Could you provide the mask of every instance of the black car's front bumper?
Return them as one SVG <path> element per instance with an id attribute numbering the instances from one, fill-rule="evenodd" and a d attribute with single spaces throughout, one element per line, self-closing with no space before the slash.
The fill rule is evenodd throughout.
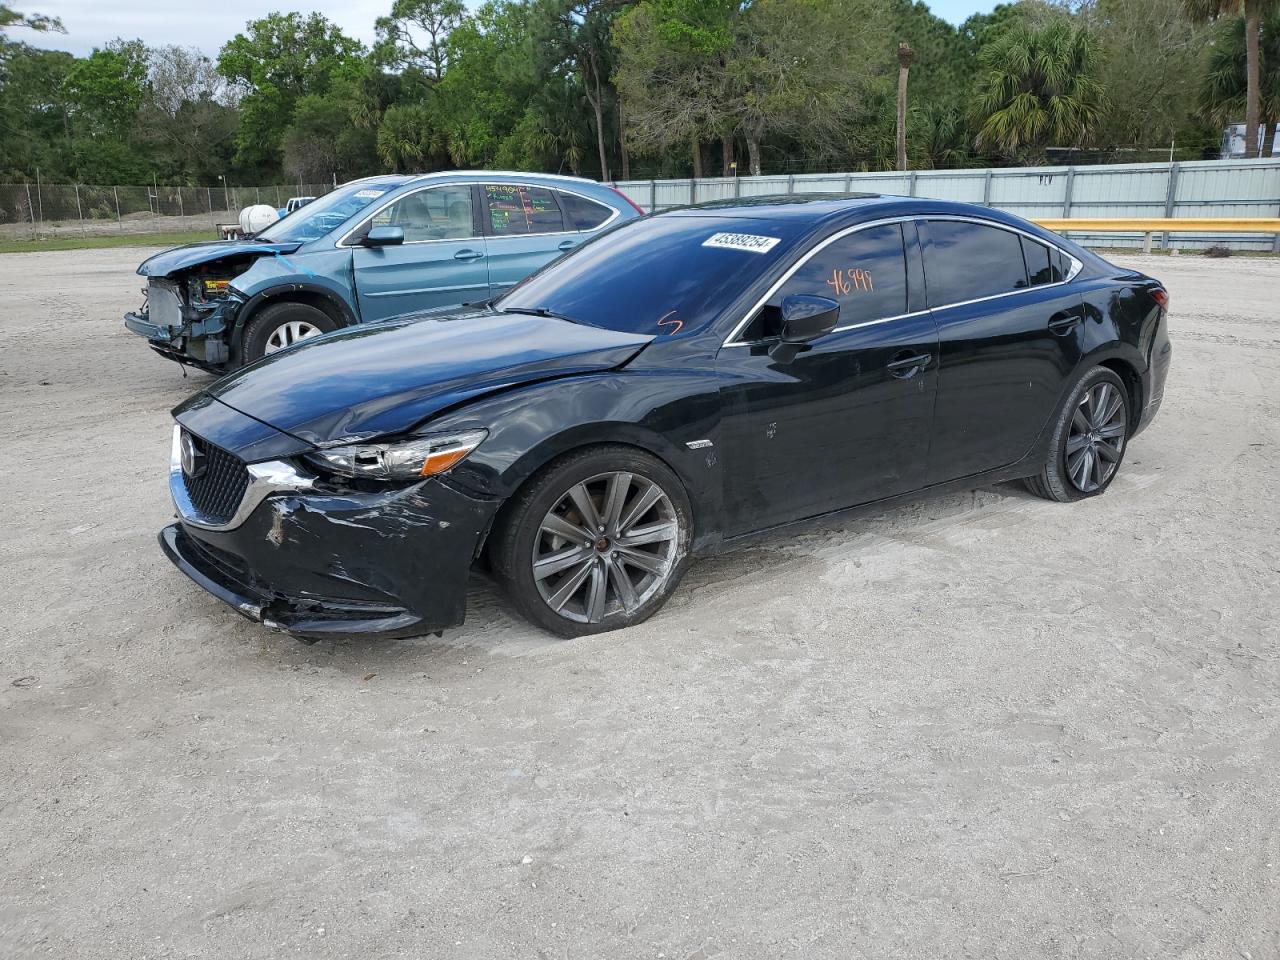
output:
<path id="1" fill-rule="evenodd" d="M 200 586 L 247 617 L 302 637 L 367 636 L 405 636 L 437 631 L 464 622 L 469 570 L 500 502 L 474 496 L 436 478 L 409 487 L 372 493 L 358 492 L 327 493 L 317 490 L 269 493 L 233 529 L 210 529 L 183 517 L 160 533 L 161 548 L 177 567 Z"/>

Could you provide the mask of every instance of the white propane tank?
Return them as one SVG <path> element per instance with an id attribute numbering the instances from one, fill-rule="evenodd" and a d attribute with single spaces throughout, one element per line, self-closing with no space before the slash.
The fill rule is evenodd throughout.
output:
<path id="1" fill-rule="evenodd" d="M 255 235 L 280 219 L 277 210 L 269 205 L 259 204 L 244 208 L 239 215 L 239 222 L 242 234 L 247 235 Z"/>

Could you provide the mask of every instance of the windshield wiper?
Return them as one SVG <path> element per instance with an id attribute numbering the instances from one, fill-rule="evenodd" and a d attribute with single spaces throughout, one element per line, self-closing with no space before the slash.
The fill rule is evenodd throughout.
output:
<path id="1" fill-rule="evenodd" d="M 556 312 L 544 307 L 528 307 L 526 308 L 515 308 L 499 309 L 494 312 L 505 314 L 522 313 L 547 318 L 556 319 L 580 325 L 592 325 L 581 320 Z"/>

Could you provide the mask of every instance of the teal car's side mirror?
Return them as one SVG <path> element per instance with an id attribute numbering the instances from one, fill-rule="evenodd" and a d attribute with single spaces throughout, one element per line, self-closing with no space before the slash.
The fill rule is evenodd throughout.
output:
<path id="1" fill-rule="evenodd" d="M 401 245 L 405 240 L 403 228 L 399 226 L 376 226 L 371 228 L 361 241 L 362 245 L 368 247 L 377 247 Z"/>

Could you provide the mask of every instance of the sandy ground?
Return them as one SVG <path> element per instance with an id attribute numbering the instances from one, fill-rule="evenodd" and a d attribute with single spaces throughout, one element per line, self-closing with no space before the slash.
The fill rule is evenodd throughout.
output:
<path id="1" fill-rule="evenodd" d="M 119 321 L 136 300 L 136 249 L 0 256 L 0 957 L 417 958 L 1271 958 L 1280 956 L 1280 597 L 1280 322 L 1280 261 L 1125 260 L 1165 279 L 1173 296 L 1175 360 L 1163 413 L 1133 448 L 1107 496 L 1075 507 L 1046 503 L 1007 487 L 984 489 L 794 532 L 696 566 L 669 607 L 645 626 L 587 641 L 553 642 L 510 616 L 487 586 L 475 584 L 469 625 L 438 639 L 306 646 L 241 619 L 173 571 L 153 539 L 171 513 L 165 482 L 170 407 L 204 382 L 153 356 Z"/>

